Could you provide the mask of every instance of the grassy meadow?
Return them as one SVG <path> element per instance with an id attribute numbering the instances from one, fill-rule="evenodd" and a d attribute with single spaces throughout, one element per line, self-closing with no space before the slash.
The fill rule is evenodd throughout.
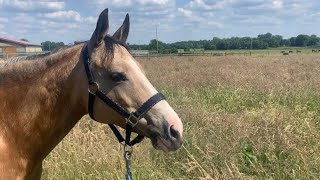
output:
<path id="1" fill-rule="evenodd" d="M 316 54 L 298 54 L 286 56 L 278 54 L 271 55 L 207 57 L 166 57 L 146 59 L 142 58 L 138 59 L 144 67 L 148 77 L 155 86 L 166 95 L 168 100 L 183 120 L 185 141 L 183 147 L 175 153 L 166 154 L 153 149 L 149 139 L 134 148 L 132 167 L 134 179 L 157 179 L 161 180 L 174 179 L 320 179 L 320 91 L 320 56 Z M 124 179 L 125 164 L 122 155 L 122 148 L 117 142 L 111 131 L 107 126 L 90 121 L 85 116 L 62 142 L 55 149 L 46 159 L 44 165 L 43 179 Z"/>

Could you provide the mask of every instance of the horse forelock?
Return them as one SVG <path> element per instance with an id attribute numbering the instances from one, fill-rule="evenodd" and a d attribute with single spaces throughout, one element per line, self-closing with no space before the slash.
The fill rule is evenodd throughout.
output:
<path id="1" fill-rule="evenodd" d="M 114 57 L 115 48 L 118 46 L 122 46 L 123 47 L 130 53 L 129 47 L 127 45 L 120 42 L 114 38 L 110 36 L 106 36 L 104 39 L 104 41 L 106 52 L 104 52 L 106 56 L 106 57 L 108 60 L 112 60 Z"/>

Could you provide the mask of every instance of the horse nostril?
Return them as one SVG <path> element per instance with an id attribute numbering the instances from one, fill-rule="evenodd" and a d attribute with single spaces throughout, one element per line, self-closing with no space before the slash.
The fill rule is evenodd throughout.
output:
<path id="1" fill-rule="evenodd" d="M 180 136 L 179 132 L 175 129 L 174 130 L 173 126 L 170 126 L 169 133 L 169 137 L 172 138 L 179 139 L 180 137 Z"/>

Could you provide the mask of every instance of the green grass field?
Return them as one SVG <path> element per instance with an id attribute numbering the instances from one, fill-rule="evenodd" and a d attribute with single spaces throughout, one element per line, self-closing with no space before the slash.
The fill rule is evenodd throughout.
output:
<path id="1" fill-rule="evenodd" d="M 167 96 L 168 100 L 181 117 L 184 123 L 185 139 L 183 147 L 175 153 L 166 154 L 153 149 L 148 139 L 135 148 L 133 156 L 133 169 L 134 179 L 280 179 L 320 179 L 320 91 L 320 60 L 318 54 L 297 54 L 293 56 L 274 55 L 270 56 L 236 56 L 214 57 L 167 57 L 138 59 L 144 67 L 148 77 L 155 86 Z M 44 164 L 44 179 L 124 179 L 124 162 L 122 156 L 122 148 L 118 144 L 110 130 L 104 125 L 89 121 L 86 116 L 80 122 L 47 158 Z"/>

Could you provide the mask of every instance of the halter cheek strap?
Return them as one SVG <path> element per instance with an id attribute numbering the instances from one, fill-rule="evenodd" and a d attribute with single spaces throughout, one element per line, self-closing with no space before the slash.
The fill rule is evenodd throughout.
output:
<path id="1" fill-rule="evenodd" d="M 149 98 L 145 103 L 134 112 L 129 112 L 125 109 L 119 104 L 107 96 L 99 89 L 99 85 L 94 79 L 94 77 L 90 69 L 90 59 L 87 44 L 85 44 L 82 51 L 84 65 L 88 81 L 88 90 L 89 94 L 88 103 L 88 111 L 91 118 L 95 120 L 94 115 L 94 109 L 95 97 L 97 97 L 101 100 L 108 106 L 118 113 L 120 115 L 126 119 L 126 135 L 124 139 L 116 126 L 112 124 L 108 124 L 115 135 L 119 142 L 131 146 L 135 145 L 143 140 L 144 136 L 139 135 L 131 141 L 132 128 L 137 124 L 139 120 L 143 118 L 146 113 L 156 104 L 160 101 L 165 99 L 164 94 L 158 93 Z"/>

